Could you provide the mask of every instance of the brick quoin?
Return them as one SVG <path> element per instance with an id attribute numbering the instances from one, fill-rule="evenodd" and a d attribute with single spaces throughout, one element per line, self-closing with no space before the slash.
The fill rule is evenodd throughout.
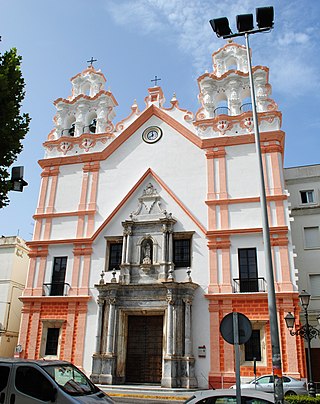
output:
<path id="1" fill-rule="evenodd" d="M 74 331 L 73 335 L 66 335 L 67 321 L 69 306 L 68 302 L 51 302 L 49 303 L 42 303 L 40 310 L 40 316 L 38 330 L 36 340 L 35 358 L 37 359 L 41 358 L 40 351 L 41 353 L 41 345 L 43 334 L 43 321 L 48 320 L 64 320 L 61 326 L 61 333 L 60 342 L 61 340 L 59 358 L 63 360 L 64 356 L 65 347 L 68 343 L 72 345 L 71 361 L 73 361 L 75 355 L 77 344 L 77 337 L 79 333 L 83 332 L 83 330 L 78 330 L 78 317 L 79 303 L 76 307 L 74 327 Z M 30 346 L 31 338 L 30 331 L 31 333 L 31 328 L 32 320 L 30 320 L 28 326 L 26 342 L 26 347 Z M 28 347 L 24 354 L 24 358 L 28 358 Z M 33 312 L 31 316 L 33 316 Z"/>

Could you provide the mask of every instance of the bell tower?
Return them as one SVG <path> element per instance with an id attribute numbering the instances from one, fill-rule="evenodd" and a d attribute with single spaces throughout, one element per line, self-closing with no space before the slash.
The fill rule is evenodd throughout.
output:
<path id="1" fill-rule="evenodd" d="M 105 90 L 106 77 L 92 66 L 90 66 L 82 72 L 71 78 L 72 88 L 72 94 L 67 99 L 61 98 L 57 99 L 54 103 L 57 110 L 54 120 L 55 128 L 49 133 L 48 140 L 44 143 L 46 154 L 46 158 L 66 156 L 101 151 L 107 143 L 111 142 L 114 137 L 113 133 L 114 129 L 113 120 L 115 116 L 114 108 L 118 105 L 112 93 Z"/>

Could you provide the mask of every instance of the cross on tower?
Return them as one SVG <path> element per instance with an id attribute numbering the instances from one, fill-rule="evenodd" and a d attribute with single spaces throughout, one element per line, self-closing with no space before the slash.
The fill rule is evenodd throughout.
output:
<path id="1" fill-rule="evenodd" d="M 86 62 L 89 63 L 90 63 L 90 67 L 92 67 L 94 62 L 98 61 L 92 57 L 91 58 L 91 59 Z"/>
<path id="2" fill-rule="evenodd" d="M 155 86 L 157 86 L 157 81 L 160 81 L 161 79 L 162 78 L 158 78 L 155 74 L 155 78 L 151 80 L 151 82 L 155 82 Z"/>

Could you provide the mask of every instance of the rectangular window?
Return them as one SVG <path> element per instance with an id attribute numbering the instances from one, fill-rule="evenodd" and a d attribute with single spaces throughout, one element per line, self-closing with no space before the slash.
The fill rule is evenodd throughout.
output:
<path id="1" fill-rule="evenodd" d="M 108 270 L 111 271 L 115 269 L 119 271 L 121 263 L 122 257 L 122 248 L 123 244 L 122 242 L 118 242 L 116 243 L 110 243 L 109 246 L 109 255 Z"/>
<path id="2" fill-rule="evenodd" d="M 260 330 L 252 330 L 252 332 L 251 336 L 249 340 L 245 345 L 245 361 L 253 361 L 255 357 L 257 361 L 261 361 L 261 345 L 260 334 Z"/>
<path id="3" fill-rule="evenodd" d="M 304 204 L 314 203 L 314 190 L 308 190 L 306 191 L 300 191 L 301 199 L 301 203 Z"/>
<path id="4" fill-rule="evenodd" d="M 48 328 L 47 331 L 47 337 L 45 351 L 45 355 L 52 355 L 56 356 L 58 351 L 58 346 L 59 338 L 60 328 Z"/>
<path id="5" fill-rule="evenodd" d="M 240 292 L 259 292 L 257 264 L 256 248 L 244 248 L 242 249 L 238 249 L 239 270 Z"/>
<path id="6" fill-rule="evenodd" d="M 310 288 L 310 293 L 312 297 L 319 297 L 320 295 L 320 275 L 318 274 L 309 274 Z"/>
<path id="7" fill-rule="evenodd" d="M 305 248 L 320 248 L 320 237 L 319 226 L 315 226 L 311 227 L 305 227 L 304 230 L 304 234 Z"/>
<path id="8" fill-rule="evenodd" d="M 60 296 L 64 295 L 65 280 L 65 276 L 67 263 L 67 257 L 55 257 L 54 260 L 53 270 L 51 284 L 50 292 L 50 296 Z"/>
<path id="9" fill-rule="evenodd" d="M 184 267 L 190 267 L 191 265 L 191 250 L 190 252 L 191 244 L 191 239 L 189 238 L 179 238 L 173 240 L 173 261 L 175 265 L 175 268 Z"/>

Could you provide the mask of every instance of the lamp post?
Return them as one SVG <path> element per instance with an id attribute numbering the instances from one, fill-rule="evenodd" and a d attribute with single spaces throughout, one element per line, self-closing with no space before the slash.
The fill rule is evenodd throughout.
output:
<path id="1" fill-rule="evenodd" d="M 286 325 L 290 332 L 292 336 L 298 335 L 304 338 L 307 342 L 307 355 L 308 377 L 308 386 L 309 396 L 316 397 L 316 392 L 315 385 L 313 381 L 311 359 L 311 341 L 313 338 L 320 337 L 320 330 L 316 328 L 309 324 L 308 312 L 308 308 L 310 300 L 311 295 L 304 290 L 299 294 L 300 303 L 304 311 L 305 320 L 305 324 L 299 328 L 294 331 L 293 330 L 295 319 L 291 312 L 287 313 L 285 319 Z M 318 316 L 317 319 L 320 324 L 320 316 Z"/>
<path id="2" fill-rule="evenodd" d="M 260 199 L 262 218 L 262 228 L 265 257 L 268 302 L 270 329 L 272 350 L 272 362 L 274 378 L 274 389 L 275 403 L 282 403 L 284 398 L 283 385 L 280 344 L 277 316 L 276 300 L 270 239 L 270 232 L 268 220 L 268 214 L 265 187 L 262 158 L 260 143 L 260 137 L 257 114 L 252 67 L 249 44 L 249 35 L 260 32 L 269 32 L 273 27 L 274 12 L 273 7 L 256 8 L 256 19 L 258 28 L 254 30 L 253 15 L 251 14 L 239 15 L 236 17 L 238 33 L 232 34 L 227 17 L 210 20 L 211 27 L 218 37 L 222 37 L 226 39 L 241 36 L 245 36 L 248 68 L 252 106 L 254 129 L 256 152 L 258 160 Z"/>

